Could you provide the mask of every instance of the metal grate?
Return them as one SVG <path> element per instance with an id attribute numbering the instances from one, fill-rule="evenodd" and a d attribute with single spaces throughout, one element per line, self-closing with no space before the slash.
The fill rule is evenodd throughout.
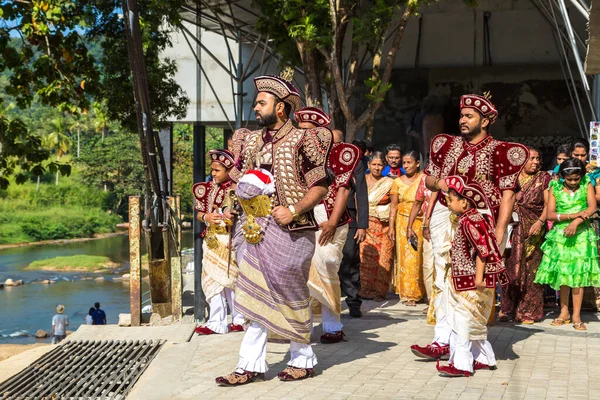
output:
<path id="1" fill-rule="evenodd" d="M 158 352 L 164 341 L 160 340 L 148 341 L 125 341 L 121 340 L 101 341 L 68 341 L 46 354 L 18 374 L 0 384 L 0 399 L 69 399 L 90 398 L 123 399 Z"/>

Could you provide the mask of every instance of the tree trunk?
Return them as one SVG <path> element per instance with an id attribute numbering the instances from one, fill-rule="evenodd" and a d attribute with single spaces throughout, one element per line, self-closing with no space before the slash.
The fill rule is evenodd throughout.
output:
<path id="1" fill-rule="evenodd" d="M 38 174 L 37 179 L 36 188 L 36 192 L 39 192 L 40 184 L 41 177 Z"/>
<path id="2" fill-rule="evenodd" d="M 58 186 L 59 182 L 59 170 L 57 170 L 56 174 L 55 185 Z M 60 156 L 57 156 L 57 162 L 61 161 L 60 160 Z"/>
<path id="3" fill-rule="evenodd" d="M 317 69 L 317 59 L 314 50 L 308 49 L 305 42 L 297 42 L 297 46 L 302 62 L 304 71 L 305 83 L 305 91 L 306 105 L 312 107 L 323 108 L 323 105 L 321 89 L 320 75 Z"/>
<path id="4" fill-rule="evenodd" d="M 81 157 L 80 156 L 80 134 L 81 128 L 79 127 L 77 127 L 77 158 Z"/>

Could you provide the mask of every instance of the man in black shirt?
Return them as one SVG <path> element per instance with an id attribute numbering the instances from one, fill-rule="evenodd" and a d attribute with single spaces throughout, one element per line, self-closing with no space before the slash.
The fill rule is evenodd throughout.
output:
<path id="1" fill-rule="evenodd" d="M 365 239 L 369 216 L 368 211 L 368 194 L 365 176 L 365 167 L 361 161 L 355 168 L 351 184 L 347 207 L 352 220 L 349 224 L 349 229 L 347 238 L 343 250 L 343 257 L 339 271 L 339 275 L 342 293 L 346 296 L 346 302 L 352 317 L 357 318 L 363 316 L 360 307 L 362 302 L 359 298 L 360 284 L 360 257 L 359 244 Z M 337 132 L 334 129 L 334 136 Z"/>

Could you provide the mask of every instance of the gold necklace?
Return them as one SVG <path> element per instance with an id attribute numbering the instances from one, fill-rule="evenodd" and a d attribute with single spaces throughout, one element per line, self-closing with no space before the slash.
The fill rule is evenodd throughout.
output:
<path id="1" fill-rule="evenodd" d="M 519 177 L 519 184 L 521 187 L 522 188 L 534 178 L 536 174 L 532 175 L 527 175 L 527 173 L 524 179 L 522 175 L 522 173 Z"/>

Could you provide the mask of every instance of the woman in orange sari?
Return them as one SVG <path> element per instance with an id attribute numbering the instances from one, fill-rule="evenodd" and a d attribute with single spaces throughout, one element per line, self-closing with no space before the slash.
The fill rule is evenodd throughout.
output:
<path id="1" fill-rule="evenodd" d="M 393 255 L 393 242 L 388 235 L 388 223 L 390 208 L 390 190 L 394 181 L 390 178 L 382 176 L 382 171 L 385 165 L 385 158 L 381 152 L 376 152 L 371 156 L 369 164 L 370 174 L 366 175 L 366 179 L 368 191 L 369 211 L 369 227 L 366 232 L 366 238 L 360 245 L 360 257 L 361 261 L 360 274 L 361 290 L 359 294 L 363 299 L 372 299 L 376 301 L 383 301 L 389 289 Z"/>
<path id="2" fill-rule="evenodd" d="M 396 250 L 396 259 L 394 277 L 394 284 L 396 292 L 407 306 L 414 306 L 423 298 L 425 293 L 422 270 L 422 247 L 423 243 L 422 228 L 422 215 L 418 216 L 412 227 L 414 243 L 416 238 L 417 249 L 413 248 L 407 236 L 407 231 L 410 214 L 422 176 L 419 170 L 420 164 L 420 154 L 415 151 L 411 151 L 402 157 L 402 165 L 406 174 L 395 179 L 391 191 L 391 207 L 389 223 L 390 229 L 390 238 L 395 238 Z"/>

